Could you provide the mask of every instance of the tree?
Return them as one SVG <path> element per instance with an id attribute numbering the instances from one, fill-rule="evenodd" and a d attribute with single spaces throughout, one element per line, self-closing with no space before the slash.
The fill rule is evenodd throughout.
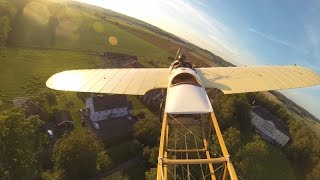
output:
<path id="1" fill-rule="evenodd" d="M 308 175 L 307 173 L 307 179 L 310 180 L 319 180 L 320 178 L 320 160 L 318 163 L 312 170 Z"/>
<path id="2" fill-rule="evenodd" d="M 234 103 L 235 109 L 235 114 L 237 121 L 240 125 L 241 130 L 243 131 L 249 129 L 251 123 L 250 122 L 251 118 L 250 113 L 251 108 L 249 103 L 248 102 L 246 98 L 237 98 Z"/>
<path id="3" fill-rule="evenodd" d="M 134 135 L 140 142 L 141 143 L 146 145 L 153 146 L 158 144 L 158 140 L 160 133 L 160 128 L 161 126 L 159 121 L 150 119 L 141 119 L 143 120 L 139 120 L 134 126 Z"/>
<path id="4" fill-rule="evenodd" d="M 39 176 L 39 172 L 41 168 L 38 160 L 38 156 L 48 142 L 46 134 L 40 131 L 40 127 L 45 123 L 40 120 L 38 116 L 31 116 L 26 119 L 24 112 L 18 109 L 12 109 L 14 110 L 7 111 L 0 114 L 0 145 L 1 143 L 0 152 L 0 179 L 34 179 Z"/>
<path id="5" fill-rule="evenodd" d="M 157 147 L 149 148 L 151 147 L 147 146 L 143 149 L 143 156 L 146 160 L 152 167 L 156 166 L 158 162 L 158 158 L 159 148 Z"/>
<path id="6" fill-rule="evenodd" d="M 263 167 L 258 163 L 257 162 L 263 161 L 267 156 L 268 155 L 267 144 L 257 135 L 255 135 L 252 141 L 243 146 L 236 155 L 236 165 L 239 169 L 241 174 L 246 175 L 246 178 L 251 179 L 261 179 L 261 178 L 257 177 L 262 173 L 259 173 L 263 171 Z M 254 172 L 256 173 L 251 173 Z"/>
<path id="7" fill-rule="evenodd" d="M 152 180 L 157 179 L 157 168 L 151 168 L 149 171 L 145 172 L 145 179 L 148 180 Z"/>
<path id="8" fill-rule="evenodd" d="M 96 139 L 94 135 L 85 129 L 81 129 L 72 132 L 63 136 L 55 145 L 53 151 L 53 161 L 55 168 L 54 173 L 58 171 L 62 172 L 62 176 L 66 179 L 87 179 L 92 177 L 98 172 L 103 170 L 111 164 L 111 161 L 107 153 L 104 149 L 102 143 Z"/>
<path id="9" fill-rule="evenodd" d="M 233 125 L 236 121 L 235 110 L 234 96 L 230 95 L 224 95 L 221 93 L 220 93 L 215 96 L 214 95 L 213 106 L 216 113 L 217 119 L 219 123 L 219 125 L 222 131 L 226 130 L 228 128 Z"/>
<path id="10" fill-rule="evenodd" d="M 49 105 L 49 106 L 53 106 L 57 105 L 56 95 L 55 92 L 51 91 L 47 91 L 49 92 L 44 93 L 44 95 Z"/>
<path id="11" fill-rule="evenodd" d="M 235 128 L 231 127 L 230 126 L 223 134 L 224 140 L 228 149 L 228 150 L 231 155 L 235 155 L 239 148 L 241 144 L 240 131 Z"/>
<path id="12" fill-rule="evenodd" d="M 6 46 L 6 42 L 8 37 L 8 34 L 11 30 L 10 23 L 10 19 L 6 16 L 4 16 L 0 18 L 0 48 L 2 48 Z"/>

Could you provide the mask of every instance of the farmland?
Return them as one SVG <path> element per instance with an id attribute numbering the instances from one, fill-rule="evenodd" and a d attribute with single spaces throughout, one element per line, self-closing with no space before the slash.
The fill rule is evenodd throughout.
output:
<path id="1" fill-rule="evenodd" d="M 76 130 L 82 128 L 78 110 L 84 107 L 84 102 L 74 92 L 58 92 L 50 90 L 45 86 L 45 82 L 52 74 L 69 69 L 102 68 L 109 68 L 120 67 L 111 60 L 102 55 L 106 52 L 115 52 L 138 57 L 138 63 L 143 67 L 169 67 L 181 40 L 176 37 L 137 20 L 110 11 L 95 7 L 82 5 L 76 3 L 64 4 L 48 1 L 42 1 L 34 0 L 26 4 L 23 11 L 11 10 L 15 17 L 12 21 L 12 30 L 9 34 L 7 47 L 0 52 L 0 109 L 2 110 L 12 106 L 12 97 L 33 97 L 46 92 L 55 92 L 57 104 L 54 108 L 67 110 L 71 112 Z M 270 145 L 267 147 L 270 152 L 266 161 L 260 163 L 267 168 L 262 174 L 267 179 L 294 179 L 298 173 L 294 173 L 292 166 L 281 150 Z M 107 148 L 114 163 L 118 164 L 136 156 L 135 151 L 142 151 L 140 146 L 133 137 L 129 136 L 118 142 L 109 143 Z M 152 121 L 155 126 L 159 124 L 157 115 L 148 108 L 136 97 L 128 96 L 128 100 L 132 102 L 134 114 L 142 113 L 145 121 Z M 187 49 L 187 56 L 198 66 L 218 66 L 217 59 L 212 59 L 199 54 L 196 49 Z M 122 172 L 115 173 L 108 178 L 119 178 L 128 176 L 132 178 L 143 177 L 144 167 L 132 167 Z M 115 45 L 111 45 L 108 41 L 109 36 L 114 36 L 119 42 Z M 3 4 L 10 1 L 0 0 L 0 9 L 4 8 Z M 318 128 L 311 122 L 307 125 L 314 129 Z M 123 156 L 129 148 L 130 153 Z M 39 11 L 31 11 L 35 8 Z M 146 130 L 151 131 L 146 126 Z"/>

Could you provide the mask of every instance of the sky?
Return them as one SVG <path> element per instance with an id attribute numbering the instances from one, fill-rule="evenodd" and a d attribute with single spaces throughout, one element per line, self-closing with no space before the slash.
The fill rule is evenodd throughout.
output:
<path id="1" fill-rule="evenodd" d="M 121 13 L 144 21 L 185 39 L 224 58 L 228 61 L 240 66 L 243 65 L 291 65 L 295 64 L 307 67 L 319 73 L 320 73 L 320 19 L 320 1 L 314 0 L 248 0 L 244 1 L 230 0 L 226 1 L 220 0 L 137 0 L 75 0 L 77 1 L 95 5 Z M 320 113 L 319 109 L 320 101 L 320 85 L 314 87 L 290 90 L 282 90 L 281 92 L 320 119 Z"/>

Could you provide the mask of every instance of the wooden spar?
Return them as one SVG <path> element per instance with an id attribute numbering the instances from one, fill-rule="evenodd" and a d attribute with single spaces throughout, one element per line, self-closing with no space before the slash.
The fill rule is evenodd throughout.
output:
<path id="1" fill-rule="evenodd" d="M 199 152 L 204 152 L 207 150 L 205 149 L 167 149 L 168 152 L 196 152 L 194 153 Z"/>
<path id="2" fill-rule="evenodd" d="M 208 143 L 206 139 L 203 139 L 205 149 L 207 150 L 205 151 L 207 159 L 210 159 L 211 158 L 210 155 L 208 147 Z M 211 176 L 211 178 L 212 180 L 216 180 L 215 174 L 214 173 L 214 169 L 212 163 L 210 163 L 208 164 Z"/>
<path id="3" fill-rule="evenodd" d="M 174 164 L 184 165 L 185 164 L 201 164 L 218 163 L 222 163 L 227 161 L 227 158 L 223 157 L 218 157 L 220 158 L 204 159 L 163 159 L 163 164 L 167 165 Z"/>
<path id="4" fill-rule="evenodd" d="M 227 149 L 222 135 L 215 115 L 212 111 L 211 115 L 211 119 L 217 136 L 222 152 L 223 156 L 228 159 L 227 164 L 227 166 L 231 180 L 236 180 L 238 179 L 234 168 L 232 163 L 231 162 L 229 158 L 230 156 Z"/>
<path id="5" fill-rule="evenodd" d="M 167 121 L 167 113 L 164 113 L 163 117 L 161 133 L 160 139 L 159 150 L 158 160 L 157 173 L 157 180 L 161 180 L 164 179 L 164 173 L 163 166 L 164 152 L 164 143 L 166 142 L 165 137 L 166 133 Z"/>

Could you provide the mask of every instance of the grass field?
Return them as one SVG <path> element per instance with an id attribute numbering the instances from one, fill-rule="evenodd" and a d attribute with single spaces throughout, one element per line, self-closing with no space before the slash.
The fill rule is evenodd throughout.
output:
<path id="1" fill-rule="evenodd" d="M 60 71 L 71 69 L 86 68 L 93 68 L 94 64 L 89 60 L 87 56 L 80 52 L 65 51 L 48 49 L 46 50 L 42 49 L 24 48 L 7 48 L 6 52 L 0 58 L 1 63 L 0 64 L 0 90 L 2 98 L 6 97 L 25 96 L 35 93 L 46 88 L 45 83 L 46 79 L 50 77 L 51 75 Z"/>
<path id="2" fill-rule="evenodd" d="M 129 32 L 145 40 L 146 41 L 158 46 L 166 50 L 172 54 L 176 53 L 180 45 L 171 40 L 165 37 L 157 36 L 159 35 L 156 36 L 152 33 L 146 31 L 142 31 L 138 29 L 125 25 L 118 26 L 122 28 L 122 29 L 126 29 Z M 189 60 L 198 67 L 218 66 L 214 62 L 206 57 L 199 54 L 190 49 L 185 49 L 184 54 L 186 54 Z"/>
<path id="3" fill-rule="evenodd" d="M 100 18 L 94 15 L 94 13 L 87 13 L 81 9 L 73 6 L 59 5 L 52 2 L 48 2 L 44 4 L 41 4 L 42 10 L 48 14 L 48 17 L 44 17 L 43 13 L 37 12 L 30 12 L 25 10 L 24 13 L 18 14 L 13 24 L 13 30 L 9 35 L 9 45 L 13 46 L 42 47 L 57 48 L 77 50 L 103 51 L 107 50 L 141 56 L 147 55 L 159 59 L 167 59 L 171 54 L 165 50 L 160 48 L 155 45 L 144 40 L 131 33 L 124 30 L 111 23 L 105 19 Z M 108 39 L 110 35 L 118 38 L 118 45 L 114 46 L 109 45 Z M 28 9 L 28 6 L 37 6 L 36 2 L 30 5 L 28 3 L 24 9 Z"/>
<path id="4" fill-rule="evenodd" d="M 142 112 L 145 113 L 145 118 L 148 119 L 157 119 L 160 117 L 157 117 L 154 113 L 150 111 L 150 109 L 145 106 L 138 98 L 140 97 L 136 96 L 128 96 L 128 100 L 131 101 L 134 108 L 133 110 L 133 114 L 137 115 L 137 114 Z"/>
<path id="5" fill-rule="evenodd" d="M 119 52 L 138 56 L 140 63 L 145 67 L 167 67 L 170 63 L 168 57 L 173 56 L 178 48 L 178 45 L 171 41 L 134 25 L 125 23 L 125 21 L 121 21 L 119 25 L 98 17 L 92 13 L 88 13 L 79 9 L 69 6 L 61 6 L 48 1 L 47 3 L 41 6 L 41 10 L 29 14 L 19 14 L 13 23 L 13 30 L 9 36 L 9 46 L 5 51 L 0 53 L 0 101 L 9 104 L 12 98 L 20 96 L 26 97 L 35 95 L 48 90 L 45 86 L 45 81 L 53 74 L 60 71 L 71 69 L 92 68 L 96 67 L 87 55 L 81 52 L 80 50 L 99 52 L 107 51 Z M 266 162 L 256 162 L 263 164 L 266 168 L 265 175 L 266 179 L 296 179 L 289 162 L 279 149 L 270 146 L 270 155 Z M 81 121 L 77 110 L 84 107 L 84 103 L 77 97 L 76 93 L 70 92 L 56 92 L 57 96 L 57 109 L 65 109 L 70 111 L 76 128 L 81 127 Z M 135 154 L 125 152 L 136 148 L 136 142 L 131 141 L 116 144 L 108 149 L 115 163 L 120 163 L 134 156 Z M 143 178 L 144 170 L 142 167 L 134 167 L 125 171 L 116 173 L 109 178 L 113 179 L 139 179 Z M 129 101 L 132 101 L 134 109 L 134 115 L 144 111 L 146 119 L 157 119 L 158 117 L 142 104 L 138 98 L 133 96 L 128 96 Z M 189 57 L 199 66 L 215 66 L 209 59 L 191 52 Z M 115 36 L 118 40 L 118 45 L 112 46 L 108 44 L 108 36 Z M 103 59 L 95 57 L 96 64 L 104 63 Z M 315 126 L 309 123 L 309 126 L 319 132 L 320 126 Z M 36 5 L 31 4 L 29 9 Z M 71 102 L 72 106 L 66 104 Z M 1 3 L 6 0 L 0 0 Z"/>
<path id="6" fill-rule="evenodd" d="M 64 70 L 90 68 L 97 68 L 86 54 L 82 53 L 81 50 L 99 52 L 110 51 L 123 53 L 138 56 L 140 65 L 141 64 L 145 67 L 165 67 L 169 65 L 168 57 L 173 55 L 171 53 L 119 27 L 107 20 L 82 10 L 74 6 L 56 3 L 49 1 L 45 3 L 38 1 L 33 1 L 25 6 L 23 12 L 17 13 L 12 24 L 12 30 L 9 35 L 8 46 L 5 51 L 0 52 L 0 90 L 1 110 L 11 105 L 10 100 L 15 97 L 29 97 L 48 90 L 45 85 L 45 81 L 53 74 Z M 57 96 L 57 109 L 66 109 L 70 111 L 77 127 L 81 126 L 78 109 L 83 108 L 84 104 L 77 96 L 76 93 L 60 92 L 56 92 Z M 144 111 L 147 116 L 154 116 L 142 105 L 136 105 L 141 102 L 134 98 L 135 106 L 139 107 L 139 112 Z M 108 42 L 109 36 L 115 36 L 119 43 L 115 46 L 111 46 Z M 103 58 L 94 56 L 94 60 L 96 64 L 104 64 L 105 60 Z M 1 0 L 1 5 L 5 4 L 10 1 Z M 67 106 L 66 103 L 72 103 L 71 107 Z M 5 5 L 0 8 L 10 8 Z M 113 66 L 109 63 L 106 67 Z"/>
<path id="7" fill-rule="evenodd" d="M 65 70 L 72 69 L 91 68 L 95 68 L 95 66 L 91 61 L 87 55 L 81 52 L 62 50 L 31 48 L 7 48 L 6 52 L 0 57 L 0 99 L 4 104 L 11 104 L 10 100 L 15 97 L 29 97 L 48 90 L 45 85 L 45 81 L 53 74 Z M 79 109 L 84 107 L 84 103 L 77 97 L 76 93 L 70 92 L 61 92 L 55 91 L 57 95 L 57 101 L 58 103 L 57 108 L 62 109 L 66 109 L 70 111 L 77 127 L 81 126 L 81 123 L 78 112 Z M 153 114 L 135 97 L 128 97 L 132 101 L 135 108 L 134 112 L 145 112 L 147 118 L 155 118 Z M 103 63 L 104 61 L 99 58 L 95 58 L 95 63 Z M 74 105 L 71 107 L 67 107 L 66 103 L 70 102 Z"/>

